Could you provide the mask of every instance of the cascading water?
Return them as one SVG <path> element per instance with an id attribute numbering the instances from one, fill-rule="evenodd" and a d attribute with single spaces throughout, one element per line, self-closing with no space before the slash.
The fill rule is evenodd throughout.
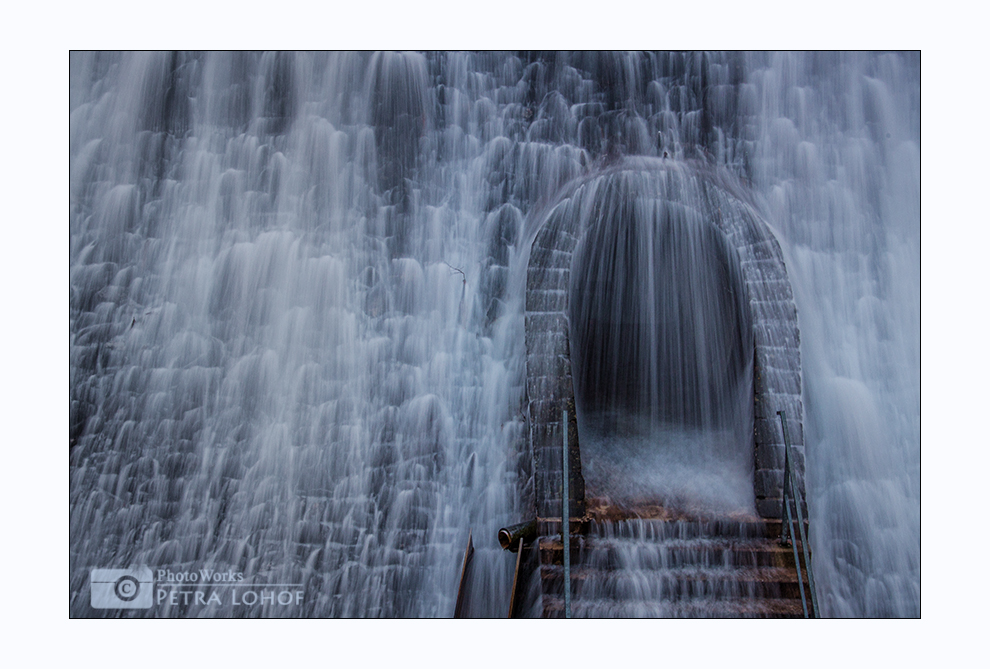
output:
<path id="1" fill-rule="evenodd" d="M 828 616 L 920 616 L 920 59 L 918 54 L 780 54 L 769 56 L 751 79 L 761 102 L 753 181 L 770 205 L 771 217 L 784 239 L 802 329 L 808 484 L 816 576 L 829 584 L 822 599 Z"/>
<path id="2" fill-rule="evenodd" d="M 689 171 L 668 165 L 645 163 L 639 169 L 605 175 L 591 182 L 587 193 L 576 193 L 577 210 L 591 219 L 576 252 L 571 276 L 570 335 L 582 440 L 582 462 L 589 495 L 628 500 L 639 498 L 665 499 L 668 505 L 754 514 L 751 434 L 753 430 L 752 334 L 745 285 L 735 251 L 712 219 L 716 214 Z"/>
<path id="3" fill-rule="evenodd" d="M 917 54 L 72 54 L 70 61 L 70 610 L 72 615 L 245 616 L 450 616 L 469 529 L 475 537 L 467 615 L 505 616 L 514 565 L 494 541 L 497 528 L 528 516 L 523 305 L 527 223 L 570 182 L 606 171 L 631 156 L 699 164 L 734 175 L 779 235 L 801 325 L 808 488 L 815 565 L 824 615 L 917 615 L 920 610 L 920 66 Z M 89 570 L 135 565 L 186 573 L 204 569 L 241 573 L 247 584 L 300 584 L 301 602 L 234 602 L 223 584 L 202 588 L 203 600 L 166 598 L 147 609 L 90 609 Z M 647 217 L 617 218 L 599 230 L 599 249 L 619 239 L 663 239 L 664 230 L 702 240 L 705 221 L 656 224 L 674 217 L 660 203 Z M 652 270 L 683 281 L 688 254 L 658 245 L 652 255 L 608 267 L 606 280 Z M 713 297 L 669 331 L 695 334 L 691 344 L 733 355 L 703 324 L 733 308 Z M 720 384 L 696 378 L 693 406 L 672 411 L 690 425 L 737 424 L 702 403 L 727 391 Z M 633 293 L 630 298 L 659 320 L 672 300 L 713 290 L 699 278 L 697 290 L 664 285 L 664 294 Z M 672 375 L 697 375 L 704 366 L 677 368 L 664 361 L 630 379 L 638 387 L 662 389 Z M 610 369 L 603 360 L 586 367 L 595 388 Z M 613 320 L 618 338 L 642 339 Z M 642 204 L 622 195 L 614 211 Z M 623 323 L 638 309 L 616 306 Z M 591 273 L 577 272 L 574 281 L 597 281 Z"/>

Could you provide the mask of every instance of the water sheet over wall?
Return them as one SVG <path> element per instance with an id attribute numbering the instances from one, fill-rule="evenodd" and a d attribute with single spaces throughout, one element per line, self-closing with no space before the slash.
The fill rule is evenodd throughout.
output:
<path id="1" fill-rule="evenodd" d="M 775 230 L 783 246 L 801 324 L 809 504 L 821 600 L 826 615 L 918 615 L 920 608 L 920 66 L 918 54 L 525 53 L 519 54 L 72 53 L 70 60 L 70 236 L 69 335 L 70 611 L 72 616 L 449 616 L 453 612 L 464 544 L 474 534 L 469 615 L 505 616 L 513 567 L 495 540 L 496 529 L 532 513 L 523 410 L 525 374 L 524 300 L 526 221 L 570 183 L 633 155 L 705 166 L 732 174 Z M 150 608 L 92 609 L 90 569 L 136 566 L 178 574 L 235 573 L 246 587 L 211 579 L 201 600 L 170 584 Z M 234 592 L 284 586 L 300 597 L 235 601 Z M 684 276 L 662 253 L 635 266 Z M 700 381 L 684 422 L 702 409 L 711 385 Z M 719 347 L 717 338 L 701 336 L 690 345 Z"/>

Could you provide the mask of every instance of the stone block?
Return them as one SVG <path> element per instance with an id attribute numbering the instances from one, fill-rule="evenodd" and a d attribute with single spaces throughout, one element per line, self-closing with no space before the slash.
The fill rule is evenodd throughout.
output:
<path id="1" fill-rule="evenodd" d="M 759 469 L 755 471 L 754 482 L 754 491 L 757 498 L 773 498 L 782 496 L 783 480 L 783 471 L 778 469 Z"/>
<path id="2" fill-rule="evenodd" d="M 577 222 L 574 217 L 563 215 L 551 215 L 538 234 L 534 242 L 544 246 L 556 247 L 563 236 L 573 236 L 572 232 L 573 228 L 577 227 Z"/>
<path id="3" fill-rule="evenodd" d="M 782 501 L 780 498 L 767 498 L 763 499 L 757 498 L 756 503 L 757 514 L 762 518 L 777 519 L 781 519 Z"/>
<path id="4" fill-rule="evenodd" d="M 794 347 L 757 345 L 755 348 L 755 358 L 757 366 L 765 368 L 772 368 L 786 370 L 800 371 L 801 367 L 800 350 Z"/>
<path id="5" fill-rule="evenodd" d="M 540 505 L 543 510 L 551 509 L 550 513 L 540 512 L 541 517 L 551 517 L 560 515 L 563 476 L 559 470 L 554 472 L 546 472 L 543 476 L 538 475 L 536 481 L 537 498 L 544 502 Z M 583 515 L 584 507 L 584 496 L 583 481 L 578 477 L 572 477 L 569 483 L 568 496 L 571 502 L 571 517 Z"/>
<path id="6" fill-rule="evenodd" d="M 569 268 L 564 269 L 537 267 L 531 265 L 527 271 L 527 290 L 539 289 L 554 290 L 569 290 L 570 272 Z"/>
<path id="7" fill-rule="evenodd" d="M 741 262 L 741 267 L 744 276 L 748 282 L 753 281 L 757 281 L 763 283 L 770 281 L 787 281 L 787 275 L 783 263 L 775 259 L 759 259 Z"/>
<path id="8" fill-rule="evenodd" d="M 754 436 L 756 444 L 766 444 L 783 443 L 779 421 L 771 418 L 758 418 L 754 420 Z"/>
<path id="9" fill-rule="evenodd" d="M 788 442 L 792 446 L 804 446 L 803 422 L 793 419 L 788 416 L 787 420 L 788 438 Z"/>
<path id="10" fill-rule="evenodd" d="M 800 395 L 794 394 L 779 394 L 757 394 L 754 399 L 754 417 L 759 418 L 777 418 L 777 411 L 784 410 L 789 420 L 803 420 L 803 407 Z"/>
<path id="11" fill-rule="evenodd" d="M 572 467 L 571 476 L 569 483 L 569 495 L 572 502 L 572 515 L 575 515 L 574 510 L 573 503 L 582 502 L 585 498 L 585 487 L 584 480 L 576 468 Z M 582 513 L 576 515 L 583 515 L 583 510 Z"/>
<path id="12" fill-rule="evenodd" d="M 790 458 L 797 475 L 802 481 L 805 473 L 805 449 L 803 445 L 797 444 L 792 444 L 791 447 Z"/>
<path id="13" fill-rule="evenodd" d="M 564 230 L 560 230 L 554 240 L 554 246 L 557 250 L 572 253 L 576 247 L 578 241 L 576 237 Z"/>
<path id="14" fill-rule="evenodd" d="M 551 248 L 540 246 L 538 242 L 534 242 L 531 252 L 530 259 L 530 266 L 547 268 L 568 269 L 571 267 L 573 255 L 570 251 L 562 251 Z"/>
<path id="15" fill-rule="evenodd" d="M 772 417 L 754 419 L 754 438 L 756 443 L 784 443 L 779 415 Z M 790 445 L 803 445 L 803 427 L 800 421 L 788 417 L 787 421 L 789 441 Z"/>
<path id="16" fill-rule="evenodd" d="M 754 380 L 755 392 L 760 395 L 799 395 L 801 391 L 800 375 L 796 372 L 756 367 L 754 371 Z"/>
<path id="17" fill-rule="evenodd" d="M 528 376 L 526 383 L 527 396 L 530 401 L 534 401 L 552 399 L 559 396 L 560 388 L 559 377 L 541 376 Z"/>
<path id="18" fill-rule="evenodd" d="M 784 300 L 793 300 L 793 294 L 790 282 L 786 280 L 763 280 L 762 277 L 756 276 L 752 277 L 746 276 L 745 278 L 751 299 L 759 301 Z"/>
<path id="19" fill-rule="evenodd" d="M 546 444 L 534 450 L 534 460 L 537 464 L 537 470 L 543 472 L 555 472 L 559 473 L 563 469 L 562 460 L 562 451 L 559 441 L 555 444 Z"/>
<path id="20" fill-rule="evenodd" d="M 568 305 L 568 291 L 564 290 L 546 289 L 533 289 L 526 292 L 526 312 L 566 312 Z"/>
<path id="21" fill-rule="evenodd" d="M 779 244 L 772 238 L 753 242 L 744 247 L 747 254 L 752 260 L 769 260 L 783 262 L 783 257 Z"/>
<path id="22" fill-rule="evenodd" d="M 799 349 L 800 337 L 796 322 L 786 321 L 768 321 L 754 321 L 753 327 L 754 343 L 758 346 L 792 348 Z"/>
<path id="23" fill-rule="evenodd" d="M 792 300 L 754 300 L 749 304 L 754 321 L 775 321 L 796 322 L 797 316 L 796 306 Z"/>
<path id="24" fill-rule="evenodd" d="M 784 446 L 780 443 L 774 444 L 757 444 L 755 451 L 756 469 L 778 469 L 783 471 L 784 465 Z M 804 447 L 800 445 L 792 445 L 790 455 L 791 462 L 798 476 L 803 476 L 805 469 L 805 460 Z"/>
<path id="25" fill-rule="evenodd" d="M 783 444 L 777 443 L 758 443 L 755 450 L 756 470 L 765 469 L 776 469 L 782 471 L 784 463 L 784 449 Z"/>
<path id="26" fill-rule="evenodd" d="M 533 329 L 526 332 L 526 343 L 528 356 L 551 356 L 566 355 L 568 347 L 568 337 L 564 332 L 541 331 Z"/>
<path id="27" fill-rule="evenodd" d="M 562 376 L 570 374 L 570 362 L 567 356 L 559 354 L 551 355 L 549 354 L 543 355 L 532 354 L 527 356 L 527 376 Z"/>
<path id="28" fill-rule="evenodd" d="M 531 332 L 535 334 L 544 333 L 560 333 L 566 336 L 568 333 L 568 318 L 562 313 L 552 312 L 554 313 L 527 313 L 525 319 L 525 326 L 527 333 Z"/>
<path id="29" fill-rule="evenodd" d="M 553 499 L 560 500 L 563 478 L 560 466 L 554 469 L 538 468 L 535 474 L 538 496 Z"/>
<path id="30" fill-rule="evenodd" d="M 538 515 L 542 518 L 558 518 L 561 516 L 562 506 L 559 496 L 545 499 L 542 504 L 538 505 Z M 583 498 L 571 498 L 570 513 L 571 518 L 580 518 L 585 514 L 586 506 Z M 551 533 L 559 536 L 560 528 L 559 523 L 553 523 Z M 577 526 L 575 526 L 573 531 L 577 531 Z"/>
<path id="31" fill-rule="evenodd" d="M 757 498 L 756 502 L 757 512 L 761 517 L 769 519 L 779 519 L 784 520 L 785 516 L 782 502 L 782 498 L 767 498 L 763 499 Z M 793 523 L 792 530 L 798 534 L 796 508 L 793 501 L 789 500 L 791 509 Z M 804 519 L 808 519 L 806 503 L 802 503 L 801 508 Z"/>
<path id="32" fill-rule="evenodd" d="M 803 469 L 795 468 L 794 475 L 795 473 L 795 480 L 791 482 L 793 486 L 792 491 L 797 490 L 796 494 L 800 497 L 804 497 L 805 493 L 805 477 Z"/>
<path id="33" fill-rule="evenodd" d="M 779 415 L 772 418 L 756 418 L 754 421 L 754 433 L 756 443 L 784 443 L 780 419 Z M 803 445 L 803 428 L 800 421 L 788 417 L 787 422 L 789 442 L 792 445 Z"/>
<path id="34" fill-rule="evenodd" d="M 560 434 L 562 414 L 558 403 L 549 401 L 532 401 L 530 405 L 531 432 L 534 449 L 540 446 L 556 443 L 560 443 L 561 438 Z"/>
<path id="35" fill-rule="evenodd" d="M 749 241 L 749 234 L 744 230 L 740 229 L 738 221 L 732 220 L 728 217 L 722 217 L 722 219 L 716 221 L 716 224 L 723 233 L 731 246 L 737 249 L 743 249 Z M 745 260 L 749 259 L 740 252 L 740 260 Z"/>

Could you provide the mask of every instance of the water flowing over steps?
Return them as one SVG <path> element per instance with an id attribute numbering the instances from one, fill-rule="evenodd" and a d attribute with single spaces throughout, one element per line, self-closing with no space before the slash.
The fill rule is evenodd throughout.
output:
<path id="1" fill-rule="evenodd" d="M 791 547 L 780 545 L 781 522 L 772 520 L 680 520 L 626 519 L 620 520 L 574 522 L 583 533 L 571 535 L 571 608 L 573 617 L 653 617 L 778 618 L 803 617 L 797 573 Z M 564 617 L 563 582 L 563 546 L 558 533 L 540 539 L 543 617 Z M 806 588 L 807 575 L 801 574 Z"/>

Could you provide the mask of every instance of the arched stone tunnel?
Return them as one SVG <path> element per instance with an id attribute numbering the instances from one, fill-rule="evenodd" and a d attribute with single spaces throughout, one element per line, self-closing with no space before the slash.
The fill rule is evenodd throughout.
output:
<path id="1" fill-rule="evenodd" d="M 525 319 L 527 355 L 526 392 L 536 514 L 541 519 L 561 517 L 563 410 L 568 409 L 569 483 L 572 517 L 584 516 L 586 506 L 581 443 L 575 390 L 595 375 L 576 362 L 572 342 L 575 332 L 573 299 L 590 300 L 588 282 L 573 274 L 581 245 L 592 229 L 601 237 L 602 221 L 616 211 L 616 198 L 635 201 L 637 207 L 665 207 L 673 212 L 688 211 L 706 230 L 707 245 L 719 249 L 714 266 L 730 266 L 735 269 L 724 277 L 739 304 L 739 319 L 730 317 L 721 332 L 706 332 L 706 338 L 725 340 L 724 345 L 705 348 L 705 355 L 724 353 L 724 375 L 733 375 L 747 361 L 733 358 L 752 356 L 752 387 L 743 389 L 752 405 L 752 433 L 750 443 L 742 445 L 752 457 L 753 493 L 756 513 L 765 518 L 780 518 L 784 462 L 784 443 L 777 411 L 785 410 L 800 489 L 804 486 L 803 406 L 801 396 L 801 367 L 796 309 L 780 246 L 767 224 L 731 178 L 708 168 L 661 160 L 635 158 L 568 185 L 556 201 L 531 222 L 535 227 L 527 268 Z M 690 402 L 718 404 L 717 394 L 706 395 L 703 387 Z M 701 410 L 689 408 L 680 412 L 689 419 Z M 723 301 L 722 312 L 732 312 L 732 303 Z M 576 331 L 585 347 L 590 336 Z M 624 377 L 635 376 L 635 370 L 625 370 Z M 717 405 L 708 412 L 720 415 Z M 678 278 L 668 272 L 668 282 Z"/>

